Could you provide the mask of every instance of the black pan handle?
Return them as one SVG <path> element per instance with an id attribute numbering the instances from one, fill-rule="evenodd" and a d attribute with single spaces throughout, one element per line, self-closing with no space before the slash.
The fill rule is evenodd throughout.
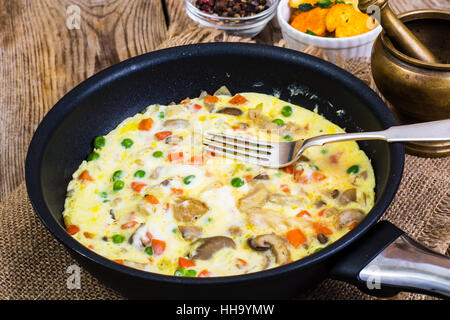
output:
<path id="1" fill-rule="evenodd" d="M 446 298 L 450 297 L 450 258 L 432 251 L 408 237 L 403 231 L 387 221 L 380 221 L 356 243 L 345 250 L 343 254 L 338 256 L 334 262 L 331 271 L 332 278 L 349 282 L 357 286 L 363 292 L 376 296 L 392 296 L 401 291 L 406 291 L 427 294 Z"/>

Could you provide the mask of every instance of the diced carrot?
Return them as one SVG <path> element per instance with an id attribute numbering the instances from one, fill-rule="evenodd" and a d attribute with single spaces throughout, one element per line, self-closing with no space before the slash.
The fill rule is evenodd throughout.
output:
<path id="1" fill-rule="evenodd" d="M 288 186 L 289 185 L 283 184 L 281 186 L 280 184 L 280 189 L 284 192 L 288 194 L 290 194 L 290 190 Z"/>
<path id="2" fill-rule="evenodd" d="M 131 189 L 136 192 L 141 192 L 142 189 L 147 186 L 147 184 L 138 182 L 132 182 L 131 185 Z"/>
<path id="3" fill-rule="evenodd" d="M 182 160 L 184 155 L 183 156 L 183 152 L 173 152 L 175 153 L 170 153 L 168 156 L 168 160 L 171 162 L 178 162 Z"/>
<path id="4" fill-rule="evenodd" d="M 284 166 L 283 171 L 284 171 L 288 174 L 293 174 L 294 172 L 294 166 L 292 165 L 290 165 L 285 167 Z"/>
<path id="5" fill-rule="evenodd" d="M 313 180 L 317 181 L 321 181 L 327 178 L 326 177 L 324 174 L 323 174 L 319 172 L 315 171 L 314 171 L 312 175 Z"/>
<path id="6" fill-rule="evenodd" d="M 250 182 L 253 178 L 253 176 L 251 175 L 244 175 L 244 179 L 248 182 Z"/>
<path id="7" fill-rule="evenodd" d="M 321 222 L 314 222 L 313 224 L 313 228 L 317 234 L 330 235 L 334 232 L 326 226 L 325 223 Z"/>
<path id="8" fill-rule="evenodd" d="M 339 162 L 340 157 L 342 156 L 343 152 L 339 152 L 337 153 L 332 155 L 328 158 L 330 162 L 334 164 L 338 164 Z"/>
<path id="9" fill-rule="evenodd" d="M 286 237 L 291 244 L 295 247 L 297 248 L 299 245 L 307 241 L 306 237 L 300 229 L 294 229 L 287 232 Z"/>
<path id="10" fill-rule="evenodd" d="M 157 139 L 162 140 L 163 140 L 169 136 L 173 134 L 172 133 L 171 131 L 163 131 L 156 133 L 155 136 Z"/>
<path id="11" fill-rule="evenodd" d="M 201 110 L 202 108 L 202 106 L 198 104 L 194 104 L 193 107 L 194 110 L 197 111 Z"/>
<path id="12" fill-rule="evenodd" d="M 88 248 L 92 250 L 94 249 L 93 245 L 88 245 Z"/>
<path id="13" fill-rule="evenodd" d="M 166 245 L 165 241 L 155 239 L 151 239 L 152 243 L 153 253 L 156 255 L 161 255 L 164 251 L 166 247 Z"/>
<path id="14" fill-rule="evenodd" d="M 159 202 L 157 198 L 155 196 L 151 195 L 147 195 L 146 194 L 145 199 L 148 203 L 156 205 L 157 204 L 159 204 Z"/>
<path id="15" fill-rule="evenodd" d="M 179 103 L 182 104 L 186 104 L 190 102 L 190 98 L 187 98 L 183 100 Z"/>
<path id="16" fill-rule="evenodd" d="M 153 258 L 148 258 L 148 261 L 151 263 L 153 263 Z"/>
<path id="17" fill-rule="evenodd" d="M 121 225 L 121 229 L 126 230 L 124 229 L 129 229 L 134 227 L 139 223 L 136 221 L 132 221 Z"/>
<path id="18" fill-rule="evenodd" d="M 237 258 L 237 262 L 236 266 L 239 268 L 241 268 L 247 265 L 248 264 L 247 261 L 243 260 L 245 259 Z"/>
<path id="19" fill-rule="evenodd" d="M 232 98 L 229 102 L 231 104 L 236 105 L 243 104 L 249 101 L 246 98 L 239 94 L 238 94 Z"/>
<path id="20" fill-rule="evenodd" d="M 309 216 L 310 218 L 311 216 L 311 215 L 307 210 L 303 210 L 301 211 L 295 216 L 300 217 L 301 217 L 305 215 Z"/>
<path id="21" fill-rule="evenodd" d="M 321 210 L 318 214 L 318 216 L 323 216 L 323 215 L 327 209 L 328 208 L 325 208 Z"/>
<path id="22" fill-rule="evenodd" d="M 350 230 L 354 229 L 358 224 L 358 222 L 353 222 L 349 227 Z"/>
<path id="23" fill-rule="evenodd" d="M 208 94 L 208 95 L 205 96 L 204 101 L 206 103 L 214 104 L 218 102 L 219 100 L 219 98 L 215 96 L 212 96 Z"/>
<path id="24" fill-rule="evenodd" d="M 304 170 L 294 170 L 294 181 L 296 182 L 300 182 L 302 178 L 302 173 L 303 175 Z"/>
<path id="25" fill-rule="evenodd" d="M 190 160 L 190 164 L 197 165 L 202 165 L 204 161 L 204 159 L 202 155 L 195 155 L 197 156 L 192 156 Z"/>
<path id="26" fill-rule="evenodd" d="M 73 235 L 79 232 L 80 230 L 80 228 L 76 225 L 70 225 L 66 227 L 66 231 L 71 235 Z"/>
<path id="27" fill-rule="evenodd" d="M 115 262 L 121 264 L 122 264 L 125 262 L 121 259 L 114 259 L 116 260 L 112 260 Z"/>
<path id="28" fill-rule="evenodd" d="M 179 268 L 183 268 L 181 267 L 187 268 L 192 267 L 196 265 L 195 262 L 185 258 L 179 256 L 178 263 Z"/>
<path id="29" fill-rule="evenodd" d="M 82 181 L 92 181 L 94 180 L 90 175 L 88 170 L 84 170 L 79 176 L 78 179 Z"/>
<path id="30" fill-rule="evenodd" d="M 206 269 L 202 270 L 198 275 L 198 277 L 210 277 L 211 273 Z"/>
<path id="31" fill-rule="evenodd" d="M 140 130 L 147 131 L 151 129 L 153 122 L 154 121 L 150 118 L 145 119 L 141 120 L 138 126 L 139 131 Z"/>
<path id="32" fill-rule="evenodd" d="M 90 238 L 94 238 L 95 234 L 87 232 L 84 232 L 83 235 L 87 238 L 92 239 Z"/>
<path id="33" fill-rule="evenodd" d="M 171 189 L 172 193 L 176 195 L 179 195 L 183 194 L 183 190 L 182 189 L 172 188 Z"/>

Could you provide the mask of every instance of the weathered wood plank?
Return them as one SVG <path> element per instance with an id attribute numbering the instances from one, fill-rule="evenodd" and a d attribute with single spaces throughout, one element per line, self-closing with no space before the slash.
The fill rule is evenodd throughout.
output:
<path id="1" fill-rule="evenodd" d="M 77 84 L 98 71 L 127 58 L 153 50 L 168 37 L 160 0 L 57 0 L 0 0 L 0 178 L 0 201 L 23 180 L 24 160 L 29 142 L 36 127 L 47 111 L 69 90 Z M 73 18 L 79 9 L 81 28 L 70 30 L 67 26 L 67 22 L 77 22 Z M 75 6 L 68 11 L 70 5 Z"/>

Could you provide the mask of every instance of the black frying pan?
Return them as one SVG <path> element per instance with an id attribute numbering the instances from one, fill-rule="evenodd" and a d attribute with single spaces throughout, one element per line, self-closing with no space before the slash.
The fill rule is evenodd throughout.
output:
<path id="1" fill-rule="evenodd" d="M 377 141 L 359 142 L 360 146 L 372 161 L 377 182 L 375 206 L 360 224 L 341 239 L 315 254 L 284 266 L 260 272 L 238 276 L 210 278 L 183 278 L 150 273 L 120 265 L 98 255 L 80 244 L 65 232 L 62 215 L 67 185 L 72 174 L 91 150 L 92 141 L 95 136 L 104 135 L 113 129 L 124 119 L 155 103 L 165 104 L 200 95 L 201 90 L 212 92 L 225 84 L 233 93 L 251 91 L 271 94 L 279 90 L 283 99 L 310 109 L 317 107 L 320 113 L 349 132 L 381 130 L 396 124 L 394 118 L 382 100 L 366 85 L 344 70 L 314 57 L 286 49 L 251 44 L 217 43 L 176 47 L 139 56 L 109 68 L 85 81 L 62 98 L 48 113 L 36 131 L 29 148 L 26 161 L 26 183 L 30 199 L 39 217 L 52 234 L 69 249 L 75 258 L 89 270 L 112 287 L 131 297 L 150 298 L 278 298 L 291 297 L 315 286 L 328 276 L 352 282 L 369 292 L 378 295 L 391 294 L 399 290 L 422 291 L 449 294 L 448 260 L 426 250 L 405 258 L 412 263 L 414 274 L 406 274 L 402 265 L 406 254 L 415 253 L 418 247 L 410 242 L 403 232 L 387 222 L 376 223 L 392 201 L 401 179 L 404 160 L 404 146 Z M 396 272 L 393 277 L 386 276 L 386 268 Z M 444 269 L 434 266 L 447 263 Z M 427 263 L 416 264 L 418 258 Z M 394 260 L 394 266 L 384 266 Z M 392 259 L 381 259 L 388 254 Z M 434 271 L 430 274 L 427 270 L 432 267 Z M 293 87 L 303 90 L 292 91 Z"/>

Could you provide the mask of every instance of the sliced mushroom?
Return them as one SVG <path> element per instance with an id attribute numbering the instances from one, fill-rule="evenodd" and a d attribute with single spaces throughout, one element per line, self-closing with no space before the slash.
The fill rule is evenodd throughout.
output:
<path id="1" fill-rule="evenodd" d="M 356 188 L 352 188 L 345 191 L 341 194 L 338 201 L 340 205 L 346 205 L 352 202 L 356 201 L 357 197 Z"/>
<path id="2" fill-rule="evenodd" d="M 336 222 L 337 223 L 337 227 L 340 229 L 350 226 L 351 224 L 355 222 L 360 223 L 358 222 L 362 221 L 365 216 L 364 212 L 362 210 L 356 209 L 350 209 L 342 211 L 338 214 Z"/>
<path id="3" fill-rule="evenodd" d="M 172 179 L 166 179 L 164 180 L 159 184 L 163 186 L 168 186 L 170 183 Z"/>
<path id="4" fill-rule="evenodd" d="M 235 116 L 240 116 L 244 113 L 243 112 L 241 109 L 234 107 L 225 107 L 215 112 L 218 113 L 225 114 Z"/>
<path id="5" fill-rule="evenodd" d="M 160 167 L 156 167 L 153 171 L 150 176 L 150 178 L 155 179 L 159 178 L 160 175 L 163 168 L 162 166 L 158 166 Z"/>
<path id="6" fill-rule="evenodd" d="M 335 207 L 329 207 L 328 209 L 327 207 L 323 213 L 323 216 L 328 217 L 330 217 L 335 215 L 339 212 L 338 211 Z"/>
<path id="7" fill-rule="evenodd" d="M 227 96 L 232 96 L 231 92 L 229 90 L 226 86 L 221 86 L 214 94 L 214 96 L 224 95 Z"/>
<path id="8" fill-rule="evenodd" d="M 318 200 L 314 202 L 314 205 L 317 209 L 322 207 L 326 205 L 327 203 L 323 200 Z"/>
<path id="9" fill-rule="evenodd" d="M 340 193 L 341 192 L 337 189 L 335 189 L 330 193 L 332 194 L 330 194 L 333 199 L 337 199 L 339 197 Z"/>
<path id="10" fill-rule="evenodd" d="M 319 242 L 319 243 L 324 244 L 326 244 L 328 241 L 329 240 L 328 237 L 323 234 L 319 233 L 318 235 L 317 233 L 317 238 Z"/>
<path id="11" fill-rule="evenodd" d="M 139 249 L 141 246 L 146 247 L 150 245 L 151 245 L 151 239 L 148 239 L 148 238 L 145 231 L 146 231 L 146 227 L 145 223 L 141 223 L 137 229 L 133 232 L 128 241 L 131 244 L 135 247 Z"/>
<path id="12" fill-rule="evenodd" d="M 196 199 L 183 197 L 178 199 L 176 203 L 173 207 L 174 218 L 178 221 L 186 222 L 190 222 L 197 219 L 201 216 L 205 214 L 209 209 L 207 205 L 201 201 Z"/>
<path id="13" fill-rule="evenodd" d="M 189 124 L 190 123 L 186 120 L 182 119 L 168 119 L 170 120 L 166 120 L 163 124 L 164 127 L 171 128 L 183 128 L 188 126 Z"/>
<path id="14" fill-rule="evenodd" d="M 201 237 L 202 235 L 202 230 L 200 227 L 196 226 L 178 226 L 178 230 L 179 229 L 181 233 L 183 238 L 189 240 L 195 240 Z"/>
<path id="15" fill-rule="evenodd" d="M 249 239 L 248 243 L 251 248 L 255 250 L 262 251 L 270 249 L 274 255 L 277 263 L 282 264 L 287 264 L 290 260 L 290 252 L 288 248 L 284 239 L 275 234 L 266 234 L 264 235 L 260 235 Z"/>
<path id="16" fill-rule="evenodd" d="M 228 232 L 233 236 L 238 236 L 242 235 L 242 231 L 240 227 L 236 226 L 232 226 L 228 228 Z"/>
<path id="17" fill-rule="evenodd" d="M 248 193 L 247 196 L 243 197 L 244 198 L 239 199 L 238 206 L 241 211 L 246 212 L 247 212 L 253 208 L 257 207 L 261 207 L 265 202 L 266 201 L 269 194 L 269 193 L 263 184 L 262 183 L 256 185 L 251 192 Z"/>
<path id="18" fill-rule="evenodd" d="M 228 237 L 222 236 L 213 236 L 215 237 L 204 238 L 199 240 L 201 244 L 197 248 L 195 253 L 192 259 L 206 260 L 210 259 L 214 253 L 224 248 L 230 248 L 235 249 L 236 245 L 232 239 Z"/>
<path id="19" fill-rule="evenodd" d="M 115 212 L 112 208 L 109 212 L 110 215 L 113 220 L 116 220 Z"/>
<path id="20" fill-rule="evenodd" d="M 170 135 L 164 140 L 165 144 L 173 145 L 181 143 L 183 139 L 181 136 L 175 135 Z"/>
<path id="21" fill-rule="evenodd" d="M 270 180 L 270 179 L 269 175 L 265 173 L 262 173 L 258 175 L 253 178 L 253 180 Z"/>

